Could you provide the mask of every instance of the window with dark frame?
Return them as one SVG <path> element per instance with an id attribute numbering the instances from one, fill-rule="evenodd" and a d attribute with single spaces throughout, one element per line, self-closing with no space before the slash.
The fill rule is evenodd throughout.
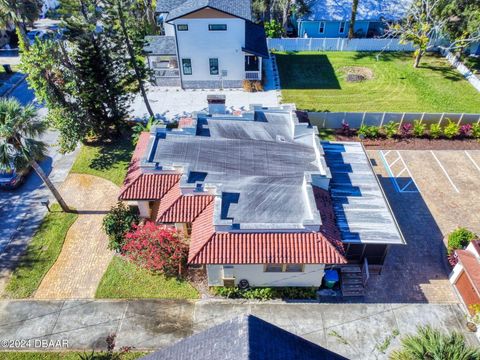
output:
<path id="1" fill-rule="evenodd" d="M 177 30 L 180 31 L 188 31 L 189 27 L 188 29 L 188 24 L 178 24 L 177 26 Z"/>
<path id="2" fill-rule="evenodd" d="M 341 23 L 340 21 L 339 33 L 342 34 L 345 32 L 346 24 L 346 22 L 342 21 Z"/>
<path id="3" fill-rule="evenodd" d="M 209 31 L 226 31 L 227 29 L 227 25 L 225 24 L 210 24 L 208 25 Z"/>
<path id="4" fill-rule="evenodd" d="M 304 272 L 304 264 L 266 264 L 264 268 L 265 273 L 266 272 Z"/>
<path id="5" fill-rule="evenodd" d="M 281 264 L 266 264 L 265 267 L 265 272 L 282 272 L 283 270 L 283 265 Z"/>
<path id="6" fill-rule="evenodd" d="M 219 67 L 218 58 L 210 58 L 209 61 L 210 71 L 210 75 L 218 75 L 219 73 Z"/>
<path id="7" fill-rule="evenodd" d="M 191 59 L 187 58 L 183 59 L 182 60 L 182 66 L 183 74 L 186 75 L 192 75 L 192 68 Z"/>
<path id="8" fill-rule="evenodd" d="M 322 34 L 325 32 L 325 22 L 323 21 L 322 20 L 319 24 L 319 33 Z"/>

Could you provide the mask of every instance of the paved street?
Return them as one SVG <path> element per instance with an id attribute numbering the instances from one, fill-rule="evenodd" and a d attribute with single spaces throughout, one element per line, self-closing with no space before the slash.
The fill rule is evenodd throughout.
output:
<path id="1" fill-rule="evenodd" d="M 15 191 L 0 191 L 0 217 L 1 221 L 0 232 L 0 292 L 3 287 L 6 276 L 31 237 L 46 213 L 46 209 L 40 202 L 50 198 L 50 193 L 36 174 L 32 171 L 28 176 L 25 183 Z M 47 156 L 41 163 L 42 167 L 56 185 L 61 184 L 66 177 L 74 161 L 77 152 L 70 153 L 65 155 L 59 153 L 56 144 L 58 136 L 57 132 L 48 130 L 42 138 L 49 146 Z M 10 94 L 24 104 L 34 101 L 34 94 L 29 88 L 25 80 Z M 44 116 L 46 110 L 39 106 L 39 115 Z"/>
<path id="2" fill-rule="evenodd" d="M 387 352 L 397 346 L 401 336 L 414 331 L 418 324 L 431 324 L 444 330 L 457 330 L 463 332 L 472 344 L 477 344 L 473 334 L 466 333 L 465 318 L 458 305 L 392 304 L 328 304 L 268 302 L 218 301 L 200 301 L 196 302 L 159 300 L 129 301 L 80 301 L 0 301 L 0 339 L 13 340 L 32 339 L 67 340 L 69 349 L 105 349 L 105 339 L 109 334 L 116 333 L 116 347 L 133 346 L 138 349 L 151 350 L 167 346 L 182 338 L 241 314 L 250 313 L 352 359 L 387 359 L 378 349 L 397 328 L 401 335 L 393 340 Z"/>

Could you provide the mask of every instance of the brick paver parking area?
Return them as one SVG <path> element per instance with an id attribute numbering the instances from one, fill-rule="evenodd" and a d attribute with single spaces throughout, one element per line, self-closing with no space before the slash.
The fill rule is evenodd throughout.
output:
<path id="1" fill-rule="evenodd" d="M 116 201 L 118 193 L 118 187 L 109 181 L 95 176 L 78 174 L 70 174 L 67 179 L 62 185 L 61 190 L 68 204 L 76 209 L 79 213 L 78 218 L 68 231 L 62 250 L 58 258 L 41 283 L 34 295 L 35 299 L 74 299 L 93 298 L 97 287 L 113 255 L 111 251 L 107 249 L 108 240 L 102 228 L 102 221 L 105 214 Z"/>
<path id="2" fill-rule="evenodd" d="M 448 270 L 443 259 L 445 252 L 444 237 L 458 226 L 469 228 L 475 232 L 480 233 L 480 151 L 380 151 L 369 150 L 368 153 L 402 231 L 407 242 L 406 246 L 393 247 L 388 254 L 382 275 L 371 279 L 367 299 L 372 302 L 416 302 L 449 303 L 459 301 L 452 287 L 448 281 Z"/>

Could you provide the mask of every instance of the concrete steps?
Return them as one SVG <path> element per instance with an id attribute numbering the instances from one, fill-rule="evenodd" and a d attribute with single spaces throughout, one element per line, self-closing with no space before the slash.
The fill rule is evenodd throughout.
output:
<path id="1" fill-rule="evenodd" d="M 365 295 L 365 289 L 363 281 L 363 276 L 361 268 L 357 266 L 347 266 L 341 268 L 341 285 L 342 295 L 345 297 L 361 297 Z"/>

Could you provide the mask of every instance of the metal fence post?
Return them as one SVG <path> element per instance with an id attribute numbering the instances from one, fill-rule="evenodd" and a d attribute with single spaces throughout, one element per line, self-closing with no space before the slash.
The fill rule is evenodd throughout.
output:
<path id="1" fill-rule="evenodd" d="M 438 125 L 441 125 L 442 122 L 444 117 L 445 113 L 442 113 L 442 114 L 439 120 Z"/>
<path id="2" fill-rule="evenodd" d="M 384 126 L 383 125 L 384 120 L 386 113 L 387 112 L 384 112 L 382 118 L 381 117 L 380 127 Z"/>
<path id="3" fill-rule="evenodd" d="M 404 112 L 402 115 L 401 119 L 400 120 L 398 129 L 399 131 L 401 127 L 406 113 Z"/>
<path id="4" fill-rule="evenodd" d="M 462 120 L 464 116 L 464 113 L 462 113 L 457 123 L 457 127 L 458 126 L 460 125 Z"/>
<path id="5" fill-rule="evenodd" d="M 363 126 L 366 114 L 366 112 L 364 112 L 362 118 L 360 127 L 361 126 Z"/>

